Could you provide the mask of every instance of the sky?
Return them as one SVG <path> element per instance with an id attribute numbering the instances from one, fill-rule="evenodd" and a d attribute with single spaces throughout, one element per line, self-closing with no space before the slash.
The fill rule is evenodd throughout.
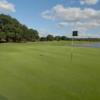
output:
<path id="1" fill-rule="evenodd" d="M 0 0 L 0 13 L 3 13 L 11 16 L 18 19 L 22 24 L 24 24 L 30 28 L 36 29 L 39 31 L 40 35 L 41 36 L 45 36 L 49 34 L 56 35 L 60 35 L 71 36 L 73 30 L 78 30 L 79 32 L 79 37 L 100 37 L 100 0 Z"/>

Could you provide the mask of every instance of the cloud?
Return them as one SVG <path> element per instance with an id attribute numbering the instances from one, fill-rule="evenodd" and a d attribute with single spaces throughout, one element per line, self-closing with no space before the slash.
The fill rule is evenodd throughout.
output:
<path id="1" fill-rule="evenodd" d="M 10 3 L 6 0 L 0 0 L 0 11 L 15 12 L 15 10 L 16 12 L 15 7 L 12 3 Z"/>
<path id="2" fill-rule="evenodd" d="M 100 0 L 80 0 L 80 3 L 83 4 L 93 5 L 98 4 L 96 3 Z"/>
<path id="3" fill-rule="evenodd" d="M 76 24 L 78 30 L 82 31 L 86 31 L 90 29 L 94 29 L 100 27 L 100 20 L 96 21 L 98 20 L 93 20 L 95 21 L 87 22 L 83 22 L 85 23 L 79 22 Z"/>
<path id="4" fill-rule="evenodd" d="M 62 22 L 58 23 L 58 26 L 61 28 L 65 27 L 69 25 L 70 24 L 65 22 Z"/>
<path id="5" fill-rule="evenodd" d="M 43 12 L 41 13 L 43 14 L 41 14 L 44 19 L 48 19 L 51 20 L 55 19 L 55 16 L 54 15 L 50 15 L 52 14 L 51 11 L 47 10 Z"/>
<path id="6" fill-rule="evenodd" d="M 42 15 L 43 18 L 46 19 L 51 20 L 55 20 L 57 21 L 59 26 L 62 27 L 70 25 L 73 27 L 78 29 L 79 30 L 87 30 L 92 29 L 98 27 L 100 27 L 100 10 L 96 10 L 91 8 L 85 8 L 83 9 L 75 7 L 65 7 L 62 5 L 57 5 L 55 6 L 51 9 L 43 12 Z M 76 27 L 73 26 L 75 25 Z"/>
<path id="7" fill-rule="evenodd" d="M 72 7 L 65 8 L 65 7 L 61 5 L 57 5 L 50 10 L 45 11 L 42 13 L 42 17 L 46 19 L 49 19 L 50 21 L 50 19 L 54 20 L 55 19 L 56 20 L 70 22 L 75 22 L 83 20 L 96 19 L 100 19 L 100 10 L 97 11 L 91 8 L 87 8 L 83 9 L 75 7 L 72 8 Z"/>
<path id="8" fill-rule="evenodd" d="M 84 22 L 70 23 L 64 22 L 58 23 L 58 26 L 61 28 L 66 28 L 68 26 L 72 27 L 72 28 L 81 32 L 83 31 L 84 32 L 88 31 L 86 30 L 96 29 L 94 28 L 99 28 L 100 26 L 100 20 L 94 20 L 92 21 Z"/>

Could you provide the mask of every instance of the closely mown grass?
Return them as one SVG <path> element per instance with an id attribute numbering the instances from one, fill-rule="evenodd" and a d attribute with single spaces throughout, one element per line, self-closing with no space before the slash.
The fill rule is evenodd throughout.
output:
<path id="1" fill-rule="evenodd" d="M 94 48 L 75 48 L 74 46 L 73 53 L 73 57 L 72 61 L 70 56 L 71 52 L 71 47 L 66 46 L 67 42 L 61 41 L 63 42 L 45 42 L 39 43 L 41 42 L 33 43 L 27 43 L 15 44 L 11 43 L 7 44 L 0 44 L 0 100 L 100 100 L 100 49 Z"/>

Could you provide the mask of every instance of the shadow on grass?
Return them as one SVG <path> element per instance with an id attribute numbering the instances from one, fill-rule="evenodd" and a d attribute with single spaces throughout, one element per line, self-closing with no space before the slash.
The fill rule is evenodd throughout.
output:
<path id="1" fill-rule="evenodd" d="M 0 100 L 7 100 L 9 99 L 4 96 L 0 95 Z"/>

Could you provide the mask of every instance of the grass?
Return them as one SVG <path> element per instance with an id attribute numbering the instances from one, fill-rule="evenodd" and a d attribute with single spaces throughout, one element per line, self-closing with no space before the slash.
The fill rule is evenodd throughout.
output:
<path id="1" fill-rule="evenodd" d="M 66 44 L 68 43 L 64 42 L 45 42 L 41 43 L 40 42 L 36 43 L 32 43 L 12 44 L 14 43 L 6 44 L 0 44 L 0 100 L 100 100 L 100 49 L 94 48 L 74 48 L 73 58 L 72 61 L 70 55 L 71 51 L 71 47 L 67 47 Z"/>

